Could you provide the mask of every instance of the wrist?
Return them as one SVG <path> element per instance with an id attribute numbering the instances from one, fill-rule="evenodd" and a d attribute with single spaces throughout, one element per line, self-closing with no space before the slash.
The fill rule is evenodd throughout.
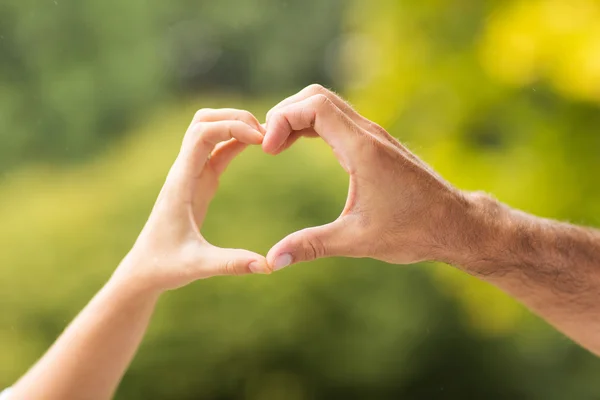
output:
<path id="1" fill-rule="evenodd" d="M 510 245 L 510 241 L 519 225 L 514 211 L 487 194 L 480 192 L 464 192 L 462 204 L 459 211 L 453 212 L 456 216 L 444 241 L 448 245 L 443 247 L 442 253 L 438 260 L 458 267 L 473 275 L 486 276 L 494 273 L 494 269 L 499 268 L 499 261 L 503 254 Z"/>
<path id="2" fill-rule="evenodd" d="M 127 292 L 143 298 L 158 298 L 165 290 L 156 284 L 154 279 L 151 279 L 145 272 L 149 267 L 147 262 L 131 253 L 129 253 L 121 262 L 109 280 L 108 285 L 114 290 Z"/>

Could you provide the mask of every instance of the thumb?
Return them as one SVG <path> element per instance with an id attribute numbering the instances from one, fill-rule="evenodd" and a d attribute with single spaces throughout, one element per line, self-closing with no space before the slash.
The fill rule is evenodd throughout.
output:
<path id="1" fill-rule="evenodd" d="M 271 249 L 267 256 L 267 260 L 273 271 L 278 270 L 294 263 L 304 262 L 326 257 L 350 255 L 348 249 L 352 244 L 348 239 L 348 227 L 343 219 L 339 219 L 331 223 L 322 226 L 307 228 L 293 233 L 284 238 Z"/>
<path id="2" fill-rule="evenodd" d="M 213 246 L 211 250 L 203 256 L 202 264 L 206 267 L 204 273 L 209 276 L 224 275 L 241 275 L 253 273 L 269 274 L 271 271 L 264 257 L 256 253 L 246 250 L 238 249 L 222 248 Z"/>

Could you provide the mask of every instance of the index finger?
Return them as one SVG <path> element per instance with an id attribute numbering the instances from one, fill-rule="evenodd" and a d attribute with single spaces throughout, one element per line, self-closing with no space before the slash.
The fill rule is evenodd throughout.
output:
<path id="1" fill-rule="evenodd" d="M 362 126 L 364 124 L 366 125 L 370 122 L 353 109 L 354 108 L 334 92 L 319 84 L 311 84 L 295 94 L 283 100 L 272 108 L 267 114 L 266 119 L 268 121 L 273 113 L 279 109 L 286 106 L 316 95 L 321 94 L 327 97 L 344 113 L 357 124 Z"/>
<path id="2" fill-rule="evenodd" d="M 200 177 L 210 154 L 217 144 L 234 138 L 239 142 L 245 144 L 260 144 L 263 139 L 262 134 L 249 125 L 238 120 L 230 121 L 201 122 L 191 126 L 184 138 L 180 152 L 167 178 L 168 186 L 174 191 L 183 196 L 184 202 L 192 198 L 194 180 Z"/>
<path id="3" fill-rule="evenodd" d="M 300 101 L 315 95 L 322 94 L 328 98 L 346 115 L 359 126 L 374 135 L 406 150 L 403 146 L 386 131 L 378 125 L 364 117 L 353 108 L 348 102 L 331 90 L 328 89 L 319 84 L 311 84 L 303 89 L 299 92 L 283 100 L 272 108 L 267 114 L 266 119 L 268 123 L 271 116 L 279 109 L 286 106 Z M 292 144 L 287 143 L 286 147 Z"/>
<path id="4" fill-rule="evenodd" d="M 239 109 L 229 108 L 211 109 L 213 108 L 204 108 L 197 111 L 194 116 L 190 125 L 190 127 L 199 122 L 215 122 L 225 120 L 236 120 L 244 122 L 261 132 L 264 133 L 264 127 L 259 122 L 253 114 L 248 111 Z"/>
<path id="5" fill-rule="evenodd" d="M 262 144 L 265 152 L 272 154 L 276 153 L 278 149 L 284 146 L 292 133 L 300 130 L 311 128 L 332 148 L 345 169 L 353 164 L 348 156 L 353 153 L 360 144 L 365 136 L 365 131 L 340 110 L 328 97 L 323 94 L 319 94 L 279 108 L 272 113 L 267 124 L 265 137 Z"/>

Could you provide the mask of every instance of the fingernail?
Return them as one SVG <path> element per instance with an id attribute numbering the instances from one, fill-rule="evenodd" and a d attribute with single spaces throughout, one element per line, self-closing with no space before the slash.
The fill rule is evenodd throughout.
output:
<path id="1" fill-rule="evenodd" d="M 264 274 L 265 272 L 258 261 L 252 261 L 249 265 L 248 263 L 248 267 L 253 274 Z"/>
<path id="2" fill-rule="evenodd" d="M 292 262 L 292 255 L 288 253 L 286 253 L 279 255 L 275 260 L 274 266 L 274 270 L 279 270 L 290 265 Z"/>
<path id="3" fill-rule="evenodd" d="M 252 261 L 248 266 L 251 272 L 254 273 L 261 274 L 265 274 L 267 273 L 266 266 L 262 265 L 263 264 L 257 261 Z"/>
<path id="4" fill-rule="evenodd" d="M 256 139 L 256 140 L 260 142 L 258 143 L 262 143 L 262 141 L 264 137 L 264 135 L 260 132 L 257 130 L 254 131 Z"/>

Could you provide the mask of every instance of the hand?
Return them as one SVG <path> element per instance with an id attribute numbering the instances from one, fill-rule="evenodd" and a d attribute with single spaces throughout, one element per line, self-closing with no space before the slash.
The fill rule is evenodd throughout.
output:
<path id="1" fill-rule="evenodd" d="M 335 94 L 318 85 L 311 85 L 295 95 L 281 102 L 267 113 L 266 132 L 262 146 L 266 153 L 278 154 L 302 136 L 321 136 L 332 149 L 341 165 L 350 176 L 349 191 L 345 207 L 337 220 L 323 226 L 308 228 L 291 234 L 279 242 L 268 252 L 267 259 L 275 270 L 290 264 L 330 256 L 369 257 L 393 263 L 404 264 L 433 259 L 443 260 L 453 258 L 447 252 L 457 246 L 457 232 L 467 223 L 472 204 L 470 198 L 447 183 L 428 166 L 379 126 L 360 115 Z"/>
<path id="2" fill-rule="evenodd" d="M 197 112 L 184 137 L 180 152 L 169 173 L 155 205 L 147 222 L 131 251 L 123 261 L 116 274 L 152 290 L 162 291 L 181 287 L 195 280 L 218 275 L 237 275 L 249 273 L 268 273 L 270 270 L 263 256 L 246 250 L 218 248 L 207 242 L 200 232 L 209 204 L 217 189 L 219 177 L 233 158 L 249 144 L 261 144 L 264 130 L 255 117 L 245 111 L 230 109 L 204 109 Z"/>

